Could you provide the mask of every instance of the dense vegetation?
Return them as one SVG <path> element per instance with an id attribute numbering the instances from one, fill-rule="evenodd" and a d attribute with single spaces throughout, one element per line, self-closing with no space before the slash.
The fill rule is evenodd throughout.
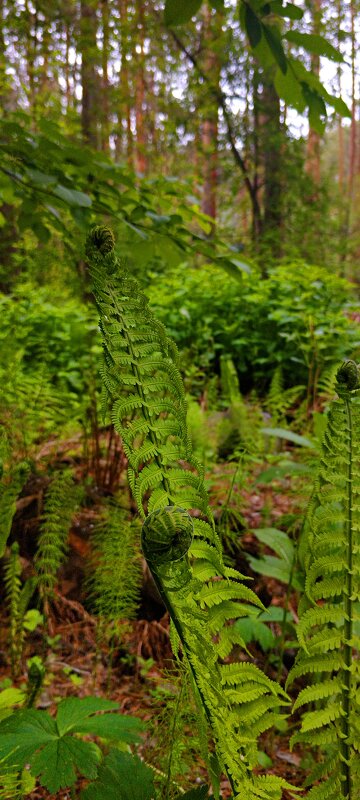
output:
<path id="1" fill-rule="evenodd" d="M 154 0 L 59 0 L 53 4 L 5 0 L 1 6 L 0 237 L 1 382 L 0 421 L 0 799 L 165 800 L 218 798 L 356 800 L 360 791 L 359 674 L 359 557 L 360 337 L 358 303 L 356 51 L 357 10 L 353 2 L 332 8 L 321 3 L 245 2 Z M 333 67 L 335 89 L 322 82 L 324 60 Z M 350 65 L 350 78 L 349 105 L 338 95 Z"/>

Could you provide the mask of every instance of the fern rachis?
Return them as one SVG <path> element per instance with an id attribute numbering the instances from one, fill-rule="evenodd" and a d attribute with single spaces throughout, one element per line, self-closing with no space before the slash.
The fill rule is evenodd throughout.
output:
<path id="1" fill-rule="evenodd" d="M 239 690 L 234 709 L 231 697 L 232 690 L 223 679 L 219 654 L 231 651 L 234 643 L 245 644 L 231 627 L 224 627 L 224 622 L 233 619 L 232 610 L 236 600 L 244 607 L 249 603 L 260 605 L 255 595 L 239 582 L 242 576 L 224 566 L 220 543 L 215 531 L 201 469 L 192 452 L 186 426 L 186 407 L 182 382 L 177 365 L 177 354 L 163 327 L 153 316 L 137 284 L 118 263 L 113 248 L 113 236 L 107 228 L 95 228 L 88 239 L 87 250 L 100 317 L 104 354 L 102 369 L 104 411 L 110 411 L 115 428 L 122 438 L 129 465 L 129 483 L 143 520 L 143 550 L 173 622 L 192 676 L 195 694 L 212 730 L 219 760 L 236 797 L 245 792 L 249 800 L 280 798 L 284 782 L 271 776 L 257 777 L 251 771 L 256 762 L 256 731 L 266 729 L 272 721 L 263 700 L 264 693 L 272 696 L 276 710 L 287 699 L 282 691 L 251 664 L 247 664 L 249 691 L 241 695 L 242 673 L 238 673 Z M 254 709 L 257 700 L 259 705 L 257 726 L 246 726 L 246 707 Z M 218 628 L 212 610 L 215 605 L 221 610 Z M 214 640 L 220 633 L 223 639 L 216 644 Z M 237 708 L 244 710 L 243 717 L 237 714 Z M 192 518 L 187 509 L 197 511 Z"/>
<path id="2" fill-rule="evenodd" d="M 303 688 L 294 706 L 302 709 L 302 730 L 293 737 L 293 742 L 302 741 L 322 747 L 326 755 L 313 773 L 313 780 L 321 780 L 320 784 L 312 787 L 309 794 L 310 800 L 340 800 L 356 800 L 360 793 L 360 729 L 358 725 L 360 676 L 358 665 L 360 639 L 355 630 L 355 623 L 358 619 L 358 603 L 360 596 L 360 485 L 359 476 L 360 448 L 360 371 L 355 362 L 346 362 L 337 372 L 337 385 L 338 399 L 331 404 L 317 483 L 307 516 L 306 579 L 306 598 L 301 602 L 298 637 L 301 648 L 296 662 L 289 676 L 289 683 L 298 676 L 313 672 L 319 675 L 321 683 Z M 317 711 L 303 709 L 306 703 L 316 703 Z"/>

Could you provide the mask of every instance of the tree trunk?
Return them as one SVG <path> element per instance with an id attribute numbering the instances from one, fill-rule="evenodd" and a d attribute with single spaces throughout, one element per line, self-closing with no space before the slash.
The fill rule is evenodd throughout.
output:
<path id="1" fill-rule="evenodd" d="M 262 233 L 270 247 L 275 258 L 281 254 L 282 201 L 282 141 L 280 115 L 280 101 L 272 82 L 264 75 L 262 79 L 263 87 L 260 103 L 261 115 L 261 134 L 263 169 L 263 216 Z"/>
<path id="2" fill-rule="evenodd" d="M 101 140 L 102 148 L 106 153 L 109 149 L 110 123 L 109 113 L 110 115 L 109 100 L 109 79 L 108 74 L 109 52 L 109 9 L 108 0 L 102 0 L 102 82 L 101 115 Z"/>
<path id="3" fill-rule="evenodd" d="M 98 142 L 97 130 L 98 108 L 98 76 L 96 67 L 98 63 L 98 53 L 96 37 L 97 22 L 96 15 L 96 9 L 94 0 L 81 0 L 80 12 L 81 10 L 80 27 L 79 47 L 81 54 L 81 75 L 82 97 L 81 122 L 82 134 L 85 142 L 96 149 Z"/>
<path id="4" fill-rule="evenodd" d="M 207 94 L 201 129 L 201 145 L 203 161 L 203 178 L 202 211 L 214 220 L 210 233 L 214 232 L 216 219 L 217 207 L 218 159 L 218 106 L 213 92 Z M 213 12 L 209 6 L 205 6 L 203 17 L 203 47 L 204 51 L 203 68 L 216 92 L 219 92 L 220 70 L 220 62 L 216 40 L 221 30 L 219 23 L 219 14 Z"/>
<path id="5" fill-rule="evenodd" d="M 147 142 L 145 118 L 145 69 L 144 46 L 144 6 L 142 0 L 137 0 L 136 6 L 137 12 L 137 18 L 136 55 L 135 61 L 136 65 L 135 90 L 135 109 L 136 131 L 135 170 L 141 174 L 146 174 L 148 166 L 147 161 Z"/>
<path id="6" fill-rule="evenodd" d="M 321 178 L 320 169 L 320 134 L 310 126 L 307 144 L 305 169 L 307 173 L 311 178 L 315 187 L 319 187 Z M 321 0 L 312 0 L 312 34 L 319 35 L 321 31 Z M 311 54 L 311 71 L 318 78 L 320 74 L 320 57 L 315 54 Z M 318 194 L 316 189 L 311 199 L 316 202 Z"/>

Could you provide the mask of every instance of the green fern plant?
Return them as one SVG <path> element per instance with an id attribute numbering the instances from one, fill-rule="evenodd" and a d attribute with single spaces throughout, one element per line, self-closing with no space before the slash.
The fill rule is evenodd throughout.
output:
<path id="1" fill-rule="evenodd" d="M 5 470 L 0 481 L 0 559 L 4 554 L 7 541 L 11 531 L 13 519 L 16 512 L 16 500 L 25 483 L 29 473 L 29 464 L 25 461 L 17 464 L 7 472 Z"/>
<path id="2" fill-rule="evenodd" d="M 128 521 L 124 511 L 115 503 L 108 503 L 103 511 L 101 519 L 95 526 L 91 539 L 91 553 L 88 561 L 86 584 L 90 605 L 96 615 L 97 623 L 97 643 L 94 673 L 96 670 L 102 642 L 110 644 L 108 664 L 108 688 L 110 688 L 112 662 L 116 642 L 124 633 L 126 621 L 135 618 L 139 603 L 142 576 L 139 525 Z"/>
<path id="3" fill-rule="evenodd" d="M 125 512 L 115 503 L 108 503 L 104 509 L 100 521 L 95 527 L 91 537 L 92 547 L 88 571 L 87 586 L 90 603 L 96 614 L 104 623 L 117 623 L 124 619 L 131 619 L 135 617 L 139 603 L 141 580 L 140 542 L 137 543 L 136 524 L 132 524 L 126 519 Z"/>
<path id="4" fill-rule="evenodd" d="M 70 471 L 63 471 L 54 476 L 46 495 L 42 520 L 35 559 L 35 564 L 37 576 L 37 587 L 46 612 L 48 609 L 49 601 L 53 595 L 59 569 L 65 558 L 67 550 L 67 542 L 69 530 L 74 513 L 80 501 L 81 491 L 74 484 Z"/>
<path id="5" fill-rule="evenodd" d="M 293 386 L 286 389 L 284 387 L 283 372 L 282 367 L 280 364 L 274 371 L 271 381 L 266 401 L 266 409 L 271 415 L 273 427 L 279 426 L 286 421 L 286 413 L 294 403 L 302 394 L 305 388 L 303 385 Z"/>
<path id="6" fill-rule="evenodd" d="M 170 613 L 176 633 L 172 637 L 175 652 L 180 643 L 192 677 L 195 695 L 213 734 L 219 765 L 213 772 L 224 770 L 236 798 L 245 795 L 251 800 L 279 798 L 286 782 L 274 776 L 255 776 L 252 770 L 257 761 L 257 736 L 273 724 L 279 712 L 279 705 L 287 699 L 285 693 L 252 664 L 245 662 L 222 664 L 222 660 L 230 655 L 234 645 L 245 645 L 231 622 L 248 613 L 249 605 L 263 606 L 252 591 L 241 582 L 242 576 L 235 570 L 224 565 L 220 543 L 214 527 L 201 467 L 193 456 L 186 426 L 186 405 L 176 349 L 162 326 L 153 316 L 137 283 L 116 260 L 113 233 L 107 228 L 96 227 L 89 236 L 86 247 L 100 319 L 104 352 L 102 369 L 104 415 L 110 411 L 115 428 L 122 438 L 129 465 L 129 484 L 144 522 L 142 538 L 143 550 L 161 595 Z"/>
<path id="7" fill-rule="evenodd" d="M 360 452 L 360 368 L 352 361 L 347 361 L 338 369 L 336 388 L 339 397 L 330 406 L 317 483 L 309 508 L 306 523 L 306 539 L 301 548 L 306 570 L 305 596 L 300 604 L 300 616 L 297 633 L 301 650 L 289 675 L 288 685 L 300 676 L 315 675 L 318 682 L 305 687 L 298 695 L 294 708 L 302 710 L 301 730 L 293 736 L 293 743 L 304 742 L 321 747 L 321 759 L 308 779 L 308 785 L 315 784 L 308 793 L 309 800 L 356 800 L 360 795 L 360 681 L 359 658 L 360 630 L 360 487 L 359 474 Z"/>
<path id="8" fill-rule="evenodd" d="M 246 453 L 257 455 L 263 448 L 263 442 L 260 430 L 263 422 L 261 413 L 259 408 L 255 405 L 251 408 L 247 406 L 241 394 L 239 380 L 235 365 L 230 356 L 226 355 L 222 355 L 220 359 L 221 377 L 221 382 L 224 396 L 229 404 L 230 420 L 237 435 L 240 441 L 240 447 L 244 449 Z"/>
<path id="9" fill-rule="evenodd" d="M 21 577 L 22 568 L 19 553 L 19 546 L 17 542 L 13 542 L 5 565 L 4 574 L 5 598 L 10 620 L 9 631 L 9 646 L 12 676 L 16 677 L 19 673 L 26 629 L 25 620 L 25 615 L 31 598 L 35 589 L 35 582 L 34 578 L 29 578 L 22 586 Z"/>

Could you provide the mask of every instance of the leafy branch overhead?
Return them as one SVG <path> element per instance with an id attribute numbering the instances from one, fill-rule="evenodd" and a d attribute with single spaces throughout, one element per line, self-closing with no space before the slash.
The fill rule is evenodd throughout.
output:
<path id="1" fill-rule="evenodd" d="M 305 33 L 293 29 L 283 32 L 284 18 L 296 23 L 303 18 L 303 11 L 293 3 L 280 0 L 273 0 L 263 3 L 256 0 L 239 0 L 239 17 L 241 25 L 258 60 L 266 70 L 270 69 L 274 74 L 274 85 L 279 96 L 289 105 L 293 106 L 301 113 L 308 107 L 310 123 L 314 129 L 323 132 L 324 126 L 323 120 L 327 117 L 326 105 L 332 106 L 340 116 L 351 116 L 349 109 L 343 100 L 330 94 L 315 74 L 305 68 L 301 61 L 289 53 L 287 43 L 294 45 L 307 53 L 325 57 L 338 63 L 345 61 L 343 55 L 321 35 L 313 33 Z M 166 0 L 164 16 L 165 24 L 174 27 L 188 23 L 200 10 L 203 0 L 185 0 L 181 3 L 176 0 Z M 223 0 L 209 0 L 209 6 L 221 13 L 225 12 Z"/>

